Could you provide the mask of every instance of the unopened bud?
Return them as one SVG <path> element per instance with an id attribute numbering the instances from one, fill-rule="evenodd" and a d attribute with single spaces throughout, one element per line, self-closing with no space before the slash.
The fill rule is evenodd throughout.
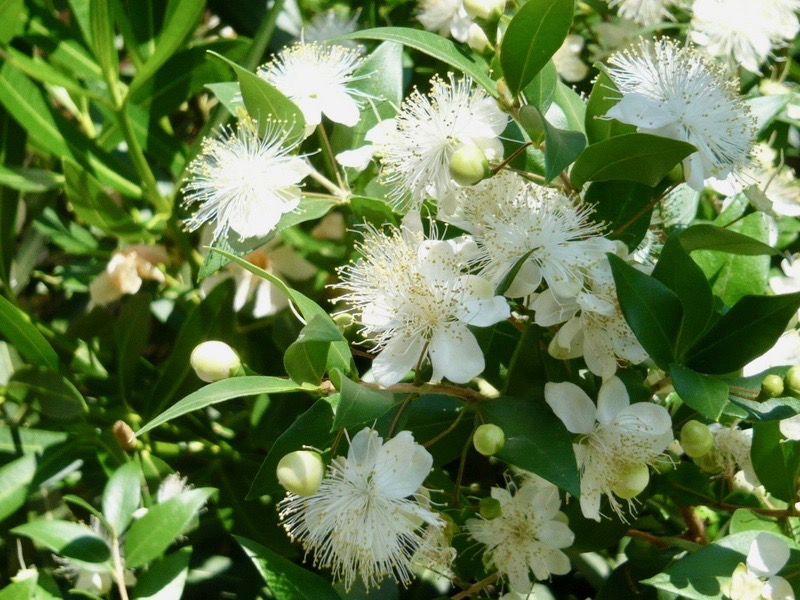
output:
<path id="1" fill-rule="evenodd" d="M 190 361 L 192 367 L 199 378 L 206 382 L 213 382 L 232 377 L 241 367 L 241 361 L 236 352 L 226 343 L 219 341 L 211 340 L 199 344 L 191 354 Z"/>
<path id="2" fill-rule="evenodd" d="M 122 449 L 126 451 L 131 452 L 135 450 L 138 444 L 138 440 L 134 436 L 134 432 L 128 424 L 121 420 L 117 420 L 113 425 L 112 430 L 117 442 Z"/>
<path id="3" fill-rule="evenodd" d="M 493 424 L 483 424 L 476 429 L 473 439 L 473 444 L 476 450 L 481 454 L 485 456 L 492 456 L 504 448 L 506 439 L 505 434 L 501 428 Z"/>
<path id="4" fill-rule="evenodd" d="M 704 472 L 710 474 L 717 474 L 723 471 L 724 466 L 718 452 L 713 449 L 702 456 L 692 458 L 693 462 Z"/>
<path id="5" fill-rule="evenodd" d="M 456 149 L 450 160 L 449 169 L 452 179 L 462 186 L 468 186 L 476 184 L 491 175 L 491 170 L 486 156 L 480 148 L 474 145 L 463 145 Z"/>
<path id="6" fill-rule="evenodd" d="M 479 503 L 479 512 L 482 517 L 488 520 L 492 520 L 500 516 L 502 511 L 501 504 L 497 499 L 490 497 L 483 497 Z"/>
<path id="7" fill-rule="evenodd" d="M 292 452 L 282 457 L 278 464 L 276 472 L 279 483 L 288 491 L 299 496 L 310 496 L 316 493 L 321 485 L 325 469 L 323 461 L 319 453 L 312 451 L 301 450 Z"/>
<path id="8" fill-rule="evenodd" d="M 791 395 L 795 397 L 800 397 L 800 366 L 794 366 L 788 370 L 784 379 L 785 385 Z"/>
<path id="9" fill-rule="evenodd" d="M 780 376 L 773 374 L 769 374 L 763 380 L 761 386 L 761 396 L 767 399 L 781 397 L 784 392 L 784 381 Z"/>
<path id="10" fill-rule="evenodd" d="M 613 493 L 619 497 L 627 500 L 633 498 L 642 492 L 648 485 L 650 476 L 648 466 L 644 463 L 634 463 L 624 467 L 619 471 L 617 482 L 612 488 Z"/>
<path id="11" fill-rule="evenodd" d="M 463 4 L 466 12 L 473 19 L 481 19 L 490 22 L 494 21 L 500 18 L 504 11 L 506 2 L 505 0 L 464 0 Z"/>
<path id="12" fill-rule="evenodd" d="M 712 449 L 714 440 L 713 435 L 706 425 L 696 420 L 689 420 L 682 428 L 680 434 L 680 444 L 684 451 L 689 457 L 698 458 L 706 454 Z"/>
<path id="13" fill-rule="evenodd" d="M 490 47 L 491 43 L 483 29 L 478 24 L 474 23 L 470 25 L 467 34 L 467 43 L 470 48 L 481 54 L 485 52 Z"/>

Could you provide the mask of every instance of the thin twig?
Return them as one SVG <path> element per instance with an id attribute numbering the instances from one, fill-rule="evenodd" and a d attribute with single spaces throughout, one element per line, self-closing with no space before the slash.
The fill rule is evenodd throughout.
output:
<path id="1" fill-rule="evenodd" d="M 467 411 L 466 407 L 459 412 L 457 417 L 450 426 L 439 434 L 429 441 L 423 444 L 425 448 L 429 447 L 446 436 L 456 428 Z"/>
<path id="2" fill-rule="evenodd" d="M 643 540 L 657 547 L 663 549 L 671 546 L 657 537 L 649 533 L 642 531 L 634 529 L 630 529 L 626 532 L 626 536 Z"/>
<path id="3" fill-rule="evenodd" d="M 496 572 L 477 582 L 468 588 L 458 593 L 451 597 L 451 600 L 462 600 L 474 596 L 493 583 L 500 577 L 500 572 Z"/>

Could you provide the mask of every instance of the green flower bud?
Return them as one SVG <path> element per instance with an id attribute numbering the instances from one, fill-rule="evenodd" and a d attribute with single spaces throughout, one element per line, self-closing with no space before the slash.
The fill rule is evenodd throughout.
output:
<path id="1" fill-rule="evenodd" d="M 706 425 L 695 420 L 689 420 L 682 428 L 680 434 L 680 442 L 684 451 L 689 457 L 696 458 L 700 457 L 708 453 L 712 449 L 714 440 L 713 435 Z"/>
<path id="2" fill-rule="evenodd" d="M 199 378 L 206 382 L 213 382 L 232 377 L 241 367 L 241 361 L 236 352 L 226 343 L 219 341 L 211 340 L 199 344 L 193 351 L 190 358 L 190 364 Z"/>
<path id="3" fill-rule="evenodd" d="M 276 472 L 279 483 L 288 491 L 299 496 L 310 496 L 316 493 L 321 485 L 325 470 L 325 467 L 319 452 L 301 450 L 292 452 L 282 457 L 278 464 Z"/>
<path id="4" fill-rule="evenodd" d="M 491 169 L 485 154 L 481 149 L 474 145 L 463 145 L 456 149 L 451 157 L 449 167 L 450 174 L 454 181 L 463 186 L 469 186 L 477 183 L 491 175 Z"/>
<path id="5" fill-rule="evenodd" d="M 476 450 L 481 454 L 485 456 L 492 456 L 498 452 L 504 447 L 506 439 L 505 434 L 501 428 L 493 424 L 483 424 L 476 429 L 473 439 L 473 444 Z"/>
<path id="6" fill-rule="evenodd" d="M 483 497 L 479 503 L 479 512 L 481 516 L 488 520 L 494 519 L 500 516 L 502 511 L 500 502 L 494 498 L 490 497 Z"/>
<path id="7" fill-rule="evenodd" d="M 614 494 L 623 499 L 632 499 L 643 491 L 647 486 L 649 482 L 649 469 L 646 463 L 634 463 L 623 467 L 618 473 L 618 477 L 612 489 Z"/>
<path id="8" fill-rule="evenodd" d="M 784 381 L 780 376 L 773 374 L 769 374 L 763 380 L 761 386 L 761 397 L 768 399 L 769 398 L 776 398 L 782 396 L 784 392 Z"/>
<path id="9" fill-rule="evenodd" d="M 723 465 L 719 455 L 713 448 L 711 451 L 701 456 L 692 458 L 693 462 L 704 472 L 710 474 L 717 474 L 723 471 Z"/>
<path id="10" fill-rule="evenodd" d="M 505 0 L 464 0 L 463 4 L 466 12 L 473 19 L 480 19 L 491 22 L 500 18 L 504 11 L 506 2 Z"/>
<path id="11" fill-rule="evenodd" d="M 787 371 L 784 381 L 786 387 L 791 395 L 795 397 L 800 397 L 800 366 L 794 366 Z"/>

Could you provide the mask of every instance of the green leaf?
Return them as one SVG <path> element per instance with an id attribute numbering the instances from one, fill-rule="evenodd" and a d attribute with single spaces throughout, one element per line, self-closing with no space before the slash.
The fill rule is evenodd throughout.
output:
<path id="1" fill-rule="evenodd" d="M 780 251 L 760 241 L 731 229 L 709 224 L 696 224 L 683 231 L 680 235 L 680 241 L 687 252 L 698 250 L 713 250 L 732 254 L 748 256 L 769 255 L 779 255 Z"/>
<path id="2" fill-rule="evenodd" d="M 544 140 L 545 177 L 546 183 L 557 176 L 569 166 L 582 153 L 587 141 L 581 132 L 564 130 L 553 126 L 544 118 L 537 108 L 530 106 L 523 106 L 519 112 L 519 122 L 532 139 L 542 139 L 536 132 L 542 132 Z"/>
<path id="3" fill-rule="evenodd" d="M 737 370 L 762 355 L 774 345 L 800 306 L 800 293 L 775 296 L 745 296 L 730 309 L 707 333 L 695 346 L 689 354 L 688 366 L 698 372 L 712 374 L 724 374 Z"/>
<path id="4" fill-rule="evenodd" d="M 64 183 L 64 178 L 60 175 L 43 169 L 27 168 L 7 165 L 5 166 L 0 166 L 0 185 L 22 192 L 31 193 L 41 193 L 53 189 L 61 187 Z"/>
<path id="5" fill-rule="evenodd" d="M 647 207 L 653 198 L 654 188 L 632 181 L 604 181 L 591 183 L 584 195 L 584 200 L 595 208 L 591 217 L 594 222 L 605 224 L 609 239 L 618 239 L 624 242 L 631 251 L 635 250 L 644 238 L 651 222 L 652 208 L 647 211 Z"/>
<path id="6" fill-rule="evenodd" d="M 626 320 L 642 346 L 659 366 L 665 367 L 675 359 L 674 349 L 682 319 L 682 309 L 680 301 L 673 291 L 656 279 L 643 273 L 616 256 L 608 254 L 617 289 L 617 293 L 621 309 Z"/>
<path id="7" fill-rule="evenodd" d="M 528 104 L 538 109 L 542 114 L 546 114 L 552 103 L 556 92 L 556 88 L 559 80 L 557 71 L 555 65 L 552 60 L 549 60 L 542 69 L 523 90 L 522 93 Z"/>
<path id="8" fill-rule="evenodd" d="M 0 278 L 5 285 L 10 288 L 12 283 L 11 270 L 12 262 L 17 254 L 17 240 L 16 231 L 17 217 L 19 206 L 19 193 L 10 188 L 8 180 L 2 180 L 2 171 L 0 171 Z M 4 164 L 8 168 L 18 168 L 27 160 L 26 141 L 27 136 L 21 126 L 0 105 L 0 164 Z"/>
<path id="9" fill-rule="evenodd" d="M 622 123 L 614 119 L 603 118 L 611 107 L 618 103 L 621 96 L 613 82 L 602 70 L 602 66 L 594 65 L 601 70 L 593 85 L 587 104 L 585 123 L 587 137 L 591 145 L 615 136 L 636 133 L 636 127 Z"/>
<path id="10" fill-rule="evenodd" d="M 56 372 L 47 368 L 34 366 L 26 366 L 16 370 L 8 384 L 8 393 L 14 398 L 29 405 L 37 404 L 42 413 L 57 419 L 71 419 L 88 411 L 85 400 L 78 390 L 66 379 Z"/>
<path id="11" fill-rule="evenodd" d="M 38 593 L 37 586 L 38 574 L 35 569 L 27 569 L 24 577 L 20 579 L 19 573 L 15 578 L 16 580 L 0 590 L 0 600 L 42 600 Z"/>
<path id="12" fill-rule="evenodd" d="M 714 301 L 711 288 L 702 270 L 691 258 L 681 244 L 679 234 L 674 234 L 669 237 L 662 250 L 652 276 L 662 282 L 676 294 L 680 301 L 683 309 L 683 316 L 676 344 L 676 354 L 681 357 L 700 337 L 709 325 L 714 315 Z"/>
<path id="13" fill-rule="evenodd" d="M 580 483 L 577 465 L 572 445 L 572 437 L 561 422 L 544 402 L 538 402 L 510 397 L 502 397 L 481 403 L 480 408 L 486 422 L 499 426 L 506 434 L 506 443 L 503 449 L 496 454 L 496 458 L 515 466 L 535 473 L 550 481 L 576 497 L 580 496 Z"/>
<path id="14" fill-rule="evenodd" d="M 585 122 L 586 104 L 582 96 L 559 80 L 556 85 L 552 104 L 545 115 L 550 122 L 557 127 L 574 131 L 579 131 L 585 134 Z"/>
<path id="15" fill-rule="evenodd" d="M 138 464 L 134 462 L 128 462 L 114 471 L 103 491 L 102 504 L 102 509 L 104 517 L 113 528 L 118 536 L 122 535 L 131 521 L 133 513 L 139 508 L 141 492 L 140 481 L 142 476 Z"/>
<path id="16" fill-rule="evenodd" d="M 336 415 L 332 427 L 333 429 L 348 428 L 372 422 L 386 413 L 393 407 L 397 405 L 393 394 L 388 390 L 380 390 L 366 387 L 351 380 L 340 369 L 333 369 L 330 374 L 331 381 L 340 393 L 340 400 L 336 409 Z"/>
<path id="17" fill-rule="evenodd" d="M 66 432 L 27 428 L 23 429 L 13 428 L 6 426 L 0 426 L 0 452 L 9 453 L 42 453 L 51 448 L 65 443 L 69 436 Z"/>
<path id="18" fill-rule="evenodd" d="M 747 531 L 766 531 L 773 534 L 779 535 L 783 535 L 783 531 L 779 523 L 773 518 L 764 516 L 747 509 L 737 509 L 731 518 L 729 528 L 731 534 L 735 534 Z"/>
<path id="19" fill-rule="evenodd" d="M 0 0 L 0 44 L 7 44 L 15 37 L 23 32 L 26 14 L 25 5 L 24 0 Z"/>
<path id="20" fill-rule="evenodd" d="M 241 95 L 241 90 L 238 81 L 235 82 L 227 82 L 207 84 L 205 87 L 210 90 L 230 114 L 234 116 L 238 116 L 238 108 L 246 109 Z"/>
<path id="21" fill-rule="evenodd" d="M 515 96 L 532 81 L 562 45 L 571 26 L 575 9 L 575 0 L 529 0 L 522 5 L 509 23 L 501 43 L 500 60 L 504 76 L 511 94 Z"/>
<path id="22" fill-rule="evenodd" d="M 287 348 L 284 357 L 284 363 L 287 373 L 294 381 L 318 385 L 326 372 L 332 369 L 339 369 L 349 373 L 353 370 L 351 367 L 352 361 L 349 344 L 329 317 L 323 317 L 318 315 L 313 317 L 301 331 L 296 341 Z"/>
<path id="23" fill-rule="evenodd" d="M 162 424 L 185 414 L 231 399 L 262 394 L 283 393 L 298 391 L 304 388 L 288 379 L 266 376 L 245 376 L 241 377 L 235 377 L 211 383 L 184 398 L 152 420 L 136 432 L 137 437 Z"/>
<path id="24" fill-rule="evenodd" d="M 333 424 L 333 413 L 330 403 L 323 399 L 319 399 L 311 407 L 290 424 L 275 442 L 254 478 L 246 499 L 254 499 L 267 494 L 271 494 L 282 489 L 277 479 L 276 472 L 277 465 L 281 458 L 290 452 L 301 449 L 305 446 L 310 446 L 322 450 L 328 447 L 333 440 L 334 435 L 331 431 Z"/>
<path id="25" fill-rule="evenodd" d="M 762 401 L 753 401 L 731 395 L 729 401 L 745 411 L 746 415 L 744 419 L 751 422 L 781 420 L 800 414 L 800 399 L 792 397 L 774 398 Z M 763 380 L 763 373 L 758 381 Z M 756 393 L 760 390 L 756 389 Z"/>
<path id="26" fill-rule="evenodd" d="M 91 0 L 89 9 L 90 17 L 91 40 L 95 56 L 103 72 L 104 78 L 109 85 L 116 85 L 118 77 L 119 64 L 115 42 L 114 22 L 109 0 Z"/>
<path id="27" fill-rule="evenodd" d="M 27 360 L 36 365 L 47 367 L 55 371 L 59 368 L 57 355 L 45 338 L 36 328 L 27 314 L 0 296 L 0 332 Z"/>
<path id="28" fill-rule="evenodd" d="M 47 519 L 40 519 L 14 528 L 10 532 L 15 535 L 27 537 L 39 544 L 67 558 L 86 563 L 106 563 L 112 556 L 107 542 L 87 526 L 68 521 Z"/>
<path id="29" fill-rule="evenodd" d="M 595 143 L 587 147 L 575 163 L 570 174 L 572 184 L 579 189 L 588 181 L 622 180 L 639 182 L 654 188 L 674 167 L 687 157 L 697 151 L 695 147 L 688 143 L 643 133 L 629 133 Z"/>
<path id="30" fill-rule="evenodd" d="M 477 83 L 483 87 L 493 96 L 497 96 L 497 85 L 486 73 L 484 68 L 463 52 L 452 41 L 432 32 L 400 27 L 380 27 L 358 31 L 335 38 L 340 40 L 353 39 L 366 39 L 396 42 L 415 49 L 437 59 L 469 76 Z"/>
<path id="31" fill-rule="evenodd" d="M 786 502 L 794 502 L 796 498 L 796 489 L 798 478 L 800 474 L 800 445 L 795 442 L 788 444 L 780 431 L 780 421 L 754 422 L 753 429 L 753 442 L 751 450 L 751 456 L 754 470 L 760 482 L 770 494 Z"/>
<path id="32" fill-rule="evenodd" d="M 94 177 L 72 160 L 64 157 L 63 164 L 63 169 L 65 181 L 65 188 L 75 214 L 89 224 L 112 236 L 131 241 L 140 241 L 153 238 L 141 225 L 133 220 L 128 212 L 114 201 L 103 189 L 101 184 Z"/>
<path id="33" fill-rule="evenodd" d="M 705 375 L 698 374 L 690 369 L 677 365 L 671 365 L 669 370 L 675 390 L 682 400 L 689 406 L 705 417 L 716 422 L 722 414 L 724 409 L 728 402 L 729 389 L 726 383 L 718 379 Z"/>
<path id="34" fill-rule="evenodd" d="M 151 295 L 147 293 L 138 293 L 123 300 L 117 325 L 114 329 L 114 337 L 117 353 L 116 359 L 119 385 L 122 396 L 128 400 L 135 387 L 134 382 L 140 365 L 140 361 L 150 337 L 151 327 L 151 320 L 150 307 L 152 299 Z"/>
<path id="35" fill-rule="evenodd" d="M 125 561 L 128 568 L 140 567 L 160 557 L 174 541 L 191 523 L 215 490 L 211 488 L 198 488 L 187 490 L 172 498 L 150 507 L 146 514 L 132 523 L 125 538 Z"/>
<path id="36" fill-rule="evenodd" d="M 131 597 L 135 600 L 172 600 L 182 597 L 189 569 L 189 562 L 192 552 L 192 547 L 184 547 L 153 563 L 147 571 L 139 575 Z"/>
<path id="37" fill-rule="evenodd" d="M 0 467 L 0 523 L 12 515 L 25 504 L 29 488 L 36 473 L 37 465 L 37 460 L 34 454 L 26 454 Z"/>
<path id="38" fill-rule="evenodd" d="M 204 3 L 193 0 L 175 0 L 170 3 L 170 11 L 165 25 L 159 35 L 155 45 L 155 49 L 137 73 L 129 87 L 128 93 L 133 94 L 154 76 L 162 65 L 181 47 L 193 31 L 205 8 Z M 157 82 L 153 83 L 154 88 Z"/>
<path id="39" fill-rule="evenodd" d="M 283 557 L 255 542 L 239 536 L 234 536 L 263 578 L 273 596 L 278 600 L 341 600 L 341 598 L 327 581 L 318 575 L 300 567 Z"/>
<path id="40" fill-rule="evenodd" d="M 282 93 L 264 79 L 215 52 L 209 51 L 210 55 L 228 64 L 234 71 L 238 78 L 243 99 L 249 115 L 258 122 L 260 134 L 264 134 L 269 124 L 270 119 L 286 122 L 288 138 L 287 144 L 293 141 L 301 141 L 304 137 L 305 121 L 302 111 Z"/>

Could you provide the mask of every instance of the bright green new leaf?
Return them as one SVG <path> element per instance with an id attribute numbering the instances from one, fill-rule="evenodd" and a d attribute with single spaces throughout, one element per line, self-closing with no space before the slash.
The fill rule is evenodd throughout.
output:
<path id="1" fill-rule="evenodd" d="M 46 519 L 41 519 L 18 526 L 10 531 L 14 535 L 27 537 L 39 544 L 44 546 L 66 558 L 85 563 L 105 563 L 111 559 L 111 551 L 106 541 L 87 526 L 69 521 Z"/>
<path id="2" fill-rule="evenodd" d="M 28 315 L 0 295 L 0 333 L 31 363 L 58 371 L 59 367 L 58 358 L 54 350 L 32 322 Z"/>
<path id="3" fill-rule="evenodd" d="M 371 423 L 398 404 L 391 391 L 369 388 L 350 379 L 339 369 L 333 369 L 330 374 L 331 381 L 340 393 L 340 397 L 332 429 L 355 427 L 359 425 Z"/>
<path id="4" fill-rule="evenodd" d="M 134 512 L 139 508 L 141 492 L 141 470 L 136 462 L 129 462 L 118 468 L 111 476 L 103 491 L 102 502 L 102 511 L 105 518 L 119 537 L 123 534 L 131 520 Z"/>
<path id="5" fill-rule="evenodd" d="M 171 600 L 183 597 L 182 596 L 189 570 L 189 562 L 192 552 L 192 547 L 184 547 L 154 562 L 148 570 L 140 575 L 133 590 L 132 600 Z"/>
<path id="6" fill-rule="evenodd" d="M 26 454 L 0 467 L 0 523 L 12 515 L 25 504 L 29 487 L 32 482 L 37 470 L 37 460 L 35 454 Z"/>
<path id="7" fill-rule="evenodd" d="M 669 370 L 675 390 L 682 400 L 689 406 L 705 417 L 713 421 L 718 420 L 728 402 L 729 389 L 726 383 L 721 380 L 694 372 L 690 369 L 676 365 L 671 365 Z"/>
<path id="8" fill-rule="evenodd" d="M 586 145 L 586 137 L 580 132 L 561 129 L 555 127 L 548 122 L 538 109 L 532 106 L 523 106 L 519 112 L 520 123 L 532 139 L 543 138 L 544 146 L 545 170 L 545 179 L 547 183 L 557 176 L 569 166 L 581 153 Z M 540 131 L 543 135 L 538 135 Z"/>

